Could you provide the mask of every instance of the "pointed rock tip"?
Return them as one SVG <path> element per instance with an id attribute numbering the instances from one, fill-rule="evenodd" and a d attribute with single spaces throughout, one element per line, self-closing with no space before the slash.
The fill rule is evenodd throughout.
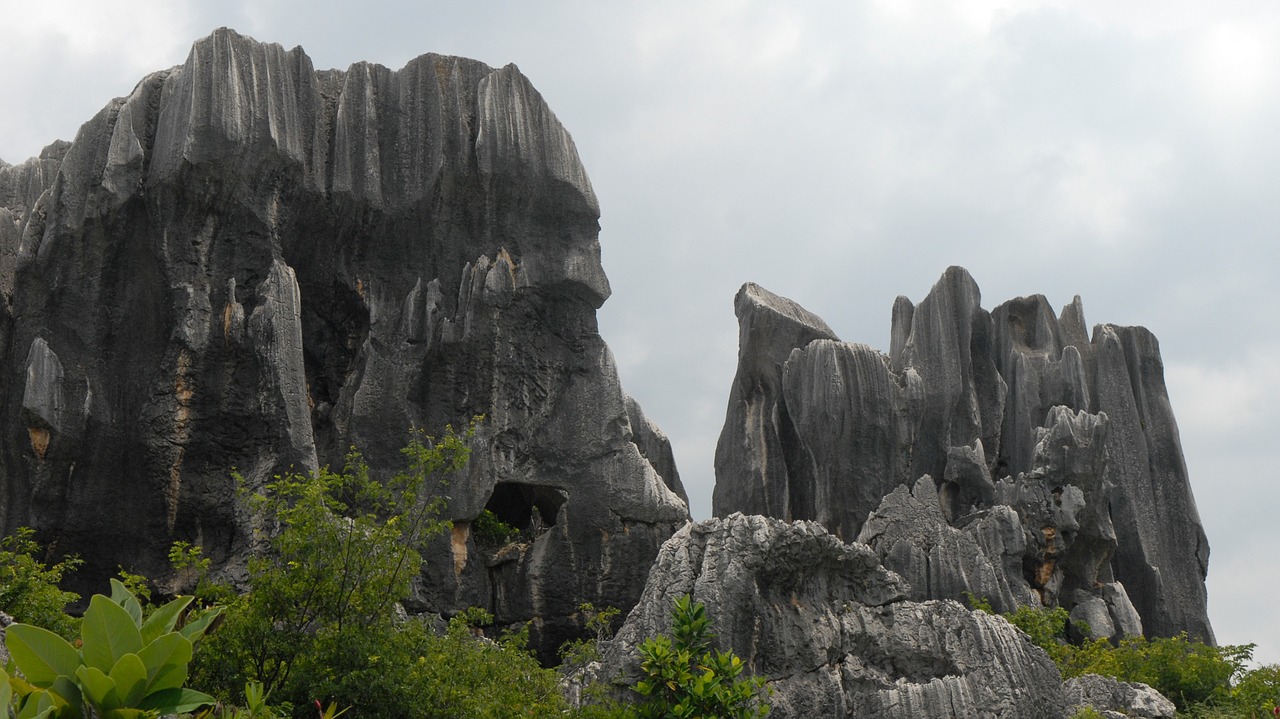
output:
<path id="1" fill-rule="evenodd" d="M 749 313 L 768 312 L 807 326 L 834 340 L 839 339 L 832 329 L 819 317 L 791 299 L 776 294 L 753 282 L 746 282 L 741 287 L 735 297 L 735 313 L 740 320 Z"/>
<path id="2" fill-rule="evenodd" d="M 944 285 L 957 286 L 967 285 L 976 290 L 978 286 L 975 280 L 967 269 L 962 266 L 956 265 L 951 265 L 942 274 L 935 287 Z"/>

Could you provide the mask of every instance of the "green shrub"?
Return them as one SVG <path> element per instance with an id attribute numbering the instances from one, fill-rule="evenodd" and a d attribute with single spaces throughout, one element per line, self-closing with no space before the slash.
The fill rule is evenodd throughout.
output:
<path id="1" fill-rule="evenodd" d="M 237 595 L 232 587 L 214 581 L 211 576 L 212 560 L 203 556 L 202 549 L 185 541 L 175 541 L 171 547 L 168 556 L 171 568 L 180 576 L 180 583 L 190 587 L 196 605 L 203 606 L 224 605 L 236 599 Z"/>
<path id="2" fill-rule="evenodd" d="M 197 680 L 223 698 L 234 696 L 247 681 L 261 682 L 265 691 L 302 714 L 318 700 L 332 700 L 347 706 L 359 706 L 361 716 L 403 716 L 407 706 L 394 690 L 369 697 L 363 687 L 395 674 L 386 669 L 399 650 L 400 632 L 393 622 L 393 604 L 408 595 L 411 579 L 420 573 L 422 545 L 451 526 L 439 518 L 447 500 L 443 493 L 449 475 L 461 469 L 468 459 L 474 423 L 461 435 L 449 428 L 439 441 L 417 432 L 405 449 L 408 468 L 384 483 L 372 477 L 360 453 L 351 451 L 341 474 L 324 469 L 309 475 L 290 474 L 278 477 L 259 493 L 244 493 L 259 526 L 277 528 L 275 535 L 267 538 L 268 552 L 249 561 L 249 592 L 228 604 L 225 623 L 196 663 Z"/>
<path id="3" fill-rule="evenodd" d="M 1174 702 L 1181 712 L 1199 704 L 1222 705 L 1231 703 L 1231 679 L 1242 672 L 1252 653 L 1253 645 L 1215 647 L 1190 639 L 1183 633 L 1174 637 L 1148 639 L 1141 637 L 1127 638 L 1121 642 L 1115 653 L 1119 671 L 1117 677 L 1125 681 L 1137 681 L 1150 685 Z"/>
<path id="4" fill-rule="evenodd" d="M 521 717 L 562 717 L 568 707 L 559 689 L 559 673 L 542 667 L 527 648 L 528 628 L 501 633 L 495 641 L 476 636 L 467 614 L 451 619 L 446 634 L 438 636 L 422 623 L 410 624 L 412 630 L 399 633 L 401 655 L 406 658 L 398 684 L 404 707 L 422 707 L 419 714 L 403 708 L 401 716 L 441 717 L 473 717 L 477 719 L 497 719 L 513 716 L 517 708 Z M 468 616 L 473 624 L 493 621 L 486 613 L 473 613 Z"/>
<path id="5" fill-rule="evenodd" d="M 1265 706 L 1269 682 L 1265 673 L 1253 678 L 1244 669 L 1252 655 L 1253 645 L 1232 645 L 1216 647 L 1189 639 L 1185 633 L 1167 638 L 1128 637 L 1115 646 L 1104 637 L 1071 645 L 1067 640 L 1068 612 L 1062 608 L 1022 606 L 1003 616 L 1026 633 L 1036 645 L 1044 649 L 1058 666 L 1064 679 L 1090 673 L 1108 676 L 1124 681 L 1146 683 L 1174 702 L 1180 712 L 1203 711 L 1213 707 L 1232 707 L 1233 712 L 1244 707 Z M 970 606 L 990 612 L 990 602 L 967 595 Z"/>
<path id="6" fill-rule="evenodd" d="M 0 709 L 20 717 L 127 719 L 192 711 L 213 703 L 212 697 L 184 687 L 195 644 L 205 633 L 218 612 L 206 612 L 199 620 L 185 621 L 192 597 L 180 597 L 154 610 L 144 621 L 140 602 L 119 580 L 112 580 L 112 596 L 94 595 L 81 623 L 79 649 L 49 630 L 27 624 L 13 624 L 6 630 L 6 643 L 20 677 L 9 677 L 0 669 Z"/>
<path id="7" fill-rule="evenodd" d="M 82 562 L 79 558 L 70 557 L 50 566 L 37 558 L 40 552 L 39 546 L 32 538 L 35 530 L 23 527 L 10 536 L 0 539 L 0 610 L 10 615 L 15 621 L 48 629 L 67 639 L 73 639 L 78 634 L 78 621 L 64 612 L 66 605 L 81 598 L 76 593 L 63 591 L 58 587 L 64 575 L 75 570 Z"/>
<path id="8" fill-rule="evenodd" d="M 582 670 L 589 664 L 600 659 L 599 644 L 613 636 L 613 622 L 620 614 L 620 610 L 611 606 L 597 610 L 591 602 L 579 604 L 578 611 L 583 616 L 586 629 L 596 635 L 591 638 L 570 640 L 563 643 L 558 651 L 561 661 L 561 671 L 567 675 Z"/>
<path id="9" fill-rule="evenodd" d="M 765 684 L 763 677 L 741 677 L 745 667 L 741 659 L 731 652 L 712 651 L 711 644 L 714 637 L 710 630 L 710 621 L 701 602 L 694 603 L 688 594 L 676 600 L 672 613 L 673 627 L 671 636 L 662 635 L 648 639 L 640 645 L 641 669 L 645 676 L 633 689 L 648 699 L 632 708 L 632 715 L 641 719 L 671 719 L 689 717 L 715 717 L 725 719 L 742 719 L 765 716 L 771 707 L 756 699 Z"/>
<path id="10" fill-rule="evenodd" d="M 1240 716 L 1251 717 L 1271 717 L 1276 707 L 1280 702 L 1280 664 L 1269 664 L 1242 673 L 1231 689 L 1231 705 L 1238 710 Z"/>
<path id="11" fill-rule="evenodd" d="M 487 547 L 500 547 L 518 540 L 521 534 L 521 530 L 504 522 L 491 511 L 485 508 L 471 524 L 471 531 L 477 543 Z"/>

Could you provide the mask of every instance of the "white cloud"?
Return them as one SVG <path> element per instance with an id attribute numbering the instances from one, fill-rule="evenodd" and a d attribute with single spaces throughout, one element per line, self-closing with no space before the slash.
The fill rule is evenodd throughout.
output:
<path id="1" fill-rule="evenodd" d="M 1245 357 L 1235 357 L 1225 353 L 1217 357 L 1214 364 L 1182 362 L 1176 359 L 1166 361 L 1165 372 L 1166 381 L 1181 433 L 1207 439 L 1258 431 L 1263 424 L 1263 418 L 1274 413 L 1280 405 L 1280 356 L 1273 350 L 1255 350 Z"/>

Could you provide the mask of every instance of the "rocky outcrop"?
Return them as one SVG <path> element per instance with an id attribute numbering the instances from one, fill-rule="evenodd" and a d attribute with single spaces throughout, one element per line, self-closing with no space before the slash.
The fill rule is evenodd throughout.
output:
<path id="1" fill-rule="evenodd" d="M 612 357 L 596 329 L 595 312 L 611 291 L 599 260 L 597 201 L 570 136 L 520 70 L 428 53 L 397 70 L 361 62 L 344 71 L 316 71 L 302 49 L 285 50 L 223 29 L 196 43 L 184 65 L 152 74 L 85 124 L 71 145 L 53 145 L 39 158 L 0 170 L 0 282 L 7 302 L 0 326 L 0 531 L 33 525 L 42 541 L 86 559 L 77 590 L 99 589 L 119 564 L 158 578 L 166 572 L 166 549 L 174 539 L 195 540 L 220 564 L 231 567 L 242 557 L 248 528 L 228 471 L 235 466 L 253 487 L 282 471 L 340 464 L 349 445 L 358 445 L 376 472 L 399 468 L 411 426 L 435 432 L 483 414 L 470 468 L 448 488 L 452 534 L 439 540 L 412 606 L 443 612 L 471 605 L 487 606 L 504 623 L 535 619 L 534 639 L 552 650 L 573 627 L 578 602 L 631 607 L 660 545 L 688 516 L 667 442 L 622 391 Z M 526 541 L 495 554 L 470 537 L 470 521 L 486 508 L 526 531 Z"/>
<path id="2" fill-rule="evenodd" d="M 716 450 L 715 464 L 719 473 L 735 477 L 733 482 L 716 482 L 713 499 L 717 514 L 728 514 L 739 510 L 790 519 L 795 513 L 791 510 L 793 490 L 798 496 L 794 501 L 797 505 L 810 506 L 813 488 L 801 481 L 791 482 L 785 459 L 795 453 L 785 451 L 783 443 L 794 444 L 794 434 L 782 391 L 783 367 L 793 348 L 802 347 L 816 339 L 836 339 L 835 335 L 822 320 L 788 299 L 777 296 L 752 283 L 746 283 L 738 293 L 733 304 L 739 320 L 739 370 L 731 389 L 726 419 Z"/>
<path id="3" fill-rule="evenodd" d="M 6 613 L 0 611 L 0 667 L 6 667 L 10 659 L 9 653 L 5 639 L 6 631 L 7 627 L 13 623 L 13 619 Z"/>
<path id="4" fill-rule="evenodd" d="M 1173 719 L 1177 714 L 1175 704 L 1147 684 L 1126 682 L 1109 677 L 1091 674 L 1069 679 L 1064 683 L 1064 690 L 1068 704 L 1074 712 L 1090 707 L 1108 717 L 1141 717 L 1155 719 Z"/>
<path id="5" fill-rule="evenodd" d="M 865 545 L 845 543 L 814 522 L 779 520 L 736 514 L 684 527 L 663 546 L 642 597 L 605 653 L 599 675 L 630 683 L 639 675 L 636 647 L 648 637 L 670 632 L 670 611 L 675 599 L 684 593 L 705 604 L 721 650 L 731 650 L 747 663 L 749 672 L 765 677 L 774 694 L 769 699 L 774 717 L 1061 717 L 1066 706 L 1058 670 L 1046 654 L 1002 618 L 968 610 L 952 600 L 910 602 L 906 582 L 881 565 L 875 552 Z"/>
<path id="6" fill-rule="evenodd" d="M 979 288 L 964 269 L 950 267 L 919 306 L 900 296 L 893 306 L 890 355 L 836 339 L 822 321 L 791 301 L 746 284 L 734 302 L 741 329 L 738 371 L 716 457 L 717 482 L 713 510 L 718 517 L 741 511 L 791 520 L 815 520 L 845 540 L 856 538 L 872 546 L 887 566 L 908 579 L 913 600 L 958 598 L 966 591 L 988 598 L 1002 611 L 1027 602 L 1066 607 L 1097 636 L 1188 634 L 1212 641 L 1203 586 L 1209 551 L 1190 490 L 1155 339 L 1144 329 L 1100 325 L 1088 336 L 1079 297 L 1055 316 L 1042 296 L 1012 300 L 989 312 L 981 308 Z"/>

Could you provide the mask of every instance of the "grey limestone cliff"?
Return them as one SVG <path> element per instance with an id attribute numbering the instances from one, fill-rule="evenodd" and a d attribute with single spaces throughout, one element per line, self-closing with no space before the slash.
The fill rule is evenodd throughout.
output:
<path id="1" fill-rule="evenodd" d="M 1212 641 L 1205 596 L 1208 548 L 1192 494 L 1164 381 L 1158 343 L 1147 329 L 1099 324 L 1089 337 L 1079 297 L 1055 316 L 1043 296 L 1020 298 L 985 311 L 976 282 L 962 268 L 952 267 L 918 305 L 901 296 L 892 307 L 891 347 L 887 357 L 863 345 L 840 342 L 822 321 L 794 303 L 748 283 L 734 302 L 741 329 L 738 368 L 716 457 L 715 514 L 754 513 L 791 520 L 816 520 L 843 539 L 864 541 L 908 581 L 913 600 L 959 598 L 965 590 L 989 598 L 1001 611 L 1030 603 L 1064 606 L 1104 637 L 1140 633 L 1164 637 L 1182 631 Z"/>
<path id="2" fill-rule="evenodd" d="M 1003 618 L 970 611 L 952 600 L 910 601 L 906 581 L 882 565 L 875 551 L 860 543 L 845 543 L 814 522 L 781 520 L 737 514 L 684 527 L 663 546 L 641 599 L 606 650 L 597 674 L 623 682 L 639 677 L 638 645 L 649 637 L 671 632 L 670 613 L 675 598 L 685 593 L 706 606 L 720 650 L 731 650 L 746 662 L 748 672 L 765 677 L 772 691 L 770 716 L 782 718 L 833 717 L 1065 717 L 1066 703 L 1058 670 L 1046 654 Z"/>
<path id="3" fill-rule="evenodd" d="M 552 650 L 573 627 L 578 602 L 631 607 L 660 545 L 688 516 L 667 441 L 622 391 L 610 352 L 596 331 L 595 311 L 611 292 L 600 262 L 598 203 L 569 134 L 519 69 L 428 53 L 395 71 L 372 63 L 318 72 L 307 55 L 221 29 L 196 43 L 184 65 L 152 74 L 85 123 L 73 143 L 52 145 L 37 159 L 0 169 L 0 286 L 5 300 L 0 325 L 0 532 L 30 524 L 56 551 L 84 557 L 78 590 L 99 589 L 118 564 L 160 578 L 170 541 L 189 539 L 230 569 L 242 558 L 248 529 L 229 472 L 235 466 L 253 487 L 282 471 L 340 464 L 347 447 L 357 444 L 376 472 L 398 468 L 411 426 L 434 432 L 484 414 L 467 474 L 449 488 L 453 532 L 435 546 L 413 606 L 443 612 L 471 605 L 487 606 L 504 623 L 535 619 L 534 640 Z M 486 507 L 525 532 L 526 541 L 495 555 L 470 537 L 470 522 Z"/>

